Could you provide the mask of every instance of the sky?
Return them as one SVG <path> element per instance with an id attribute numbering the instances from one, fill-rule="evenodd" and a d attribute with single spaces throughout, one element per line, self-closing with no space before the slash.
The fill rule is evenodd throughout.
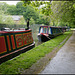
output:
<path id="1" fill-rule="evenodd" d="M 21 1 L 19 0 L 17 1 L 0 1 L 1 2 L 5 2 L 10 5 L 16 5 L 18 1 L 19 2 Z"/>

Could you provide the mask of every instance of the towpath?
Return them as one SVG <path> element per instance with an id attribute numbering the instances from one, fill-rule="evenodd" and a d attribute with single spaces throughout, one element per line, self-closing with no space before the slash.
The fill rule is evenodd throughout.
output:
<path id="1" fill-rule="evenodd" d="M 74 30 L 72 35 L 62 48 L 59 50 L 57 54 L 49 63 L 44 69 L 41 73 L 38 74 L 75 74 L 75 30 Z"/>

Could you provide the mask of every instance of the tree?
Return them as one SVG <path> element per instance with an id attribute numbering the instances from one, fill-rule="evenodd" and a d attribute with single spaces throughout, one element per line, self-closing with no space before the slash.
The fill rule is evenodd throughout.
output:
<path id="1" fill-rule="evenodd" d="M 38 18 L 36 23 L 38 24 L 42 24 L 49 25 L 49 17 L 48 17 L 43 14 L 39 14 L 39 18 Z"/>
<path id="2" fill-rule="evenodd" d="M 12 18 L 12 17 L 9 16 L 8 18 L 7 16 L 3 14 L 4 15 L 0 15 L 0 27 L 8 27 L 12 28 L 13 24 L 15 24 Z"/>
<path id="3" fill-rule="evenodd" d="M 61 22 L 59 23 L 63 22 L 66 26 L 66 23 L 71 26 L 71 23 L 75 24 L 74 23 L 75 18 L 73 17 L 75 17 L 74 12 L 74 3 L 75 1 L 53 1 L 52 4 L 52 9 L 53 13 L 52 17 L 54 17 L 52 20 L 58 19 L 55 21 Z"/>
<path id="4" fill-rule="evenodd" d="M 15 7 L 15 5 L 9 5 L 7 12 L 8 11 L 7 13 L 11 15 L 23 15 L 23 13 L 25 10 L 25 6 L 23 6 L 23 2 L 18 2 Z"/>
<path id="5" fill-rule="evenodd" d="M 8 7 L 7 12 L 9 15 L 17 15 L 17 9 L 15 5 L 9 5 L 9 9 Z"/>
<path id="6" fill-rule="evenodd" d="M 0 22 L 2 25 L 3 21 L 3 17 L 4 16 L 0 15 Z"/>
<path id="7" fill-rule="evenodd" d="M 21 0 L 23 1 L 25 6 L 32 5 L 30 6 L 36 7 L 36 8 L 40 6 L 40 5 L 44 5 L 45 3 L 45 6 L 43 7 L 41 12 L 46 15 L 49 16 L 51 13 L 52 15 L 51 8 L 51 0 L 47 1 L 48 2 L 44 1 L 40 1 L 36 0 L 37 1 L 28 0 L 30 1 L 25 0 Z M 37 9 L 37 10 L 38 10 L 39 9 Z"/>
<path id="8" fill-rule="evenodd" d="M 26 25 L 25 19 L 22 17 L 20 20 L 19 24 L 24 25 Z"/>
<path id="9" fill-rule="evenodd" d="M 18 15 L 23 15 L 23 13 L 26 9 L 26 8 L 23 4 L 25 3 L 21 2 L 18 2 L 16 5 Z"/>
<path id="10" fill-rule="evenodd" d="M 2 13 L 7 14 L 7 10 L 9 5 L 4 2 L 0 2 L 0 11 L 2 11 Z M 1 14 L 1 13 L 0 12 L 0 14 Z"/>
<path id="11" fill-rule="evenodd" d="M 31 25 L 35 24 L 35 22 L 33 18 L 30 18 L 29 24 Z"/>
<path id="12" fill-rule="evenodd" d="M 27 7 L 26 5 L 26 9 L 24 13 L 23 14 L 23 15 L 26 21 L 28 18 L 30 18 L 28 19 L 33 18 L 36 22 L 36 20 L 39 16 L 37 12 L 36 12 L 32 6 L 28 5 Z"/>
<path id="13" fill-rule="evenodd" d="M 8 16 L 10 17 L 5 17 L 5 19 L 4 23 L 7 24 L 11 25 L 15 24 L 12 18 L 13 17 Z"/>

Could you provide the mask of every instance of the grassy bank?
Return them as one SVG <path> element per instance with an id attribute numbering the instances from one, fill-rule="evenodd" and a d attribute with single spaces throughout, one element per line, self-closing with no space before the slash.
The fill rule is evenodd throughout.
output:
<path id="1" fill-rule="evenodd" d="M 71 36 L 71 34 L 70 33 L 72 32 L 67 32 L 65 33 L 64 34 L 57 37 L 53 39 L 38 46 L 34 48 L 29 51 L 25 52 L 26 53 L 21 54 L 15 58 L 6 62 L 1 64 L 0 67 L 0 74 L 20 74 L 20 72 L 30 67 L 31 66 L 38 60 L 42 57 L 43 57 L 50 52 L 56 47 L 61 44 L 61 43 L 67 36 Z"/>

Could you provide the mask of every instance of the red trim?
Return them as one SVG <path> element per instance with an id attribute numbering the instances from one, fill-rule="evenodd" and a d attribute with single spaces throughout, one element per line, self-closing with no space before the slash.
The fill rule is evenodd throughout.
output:
<path id="1" fill-rule="evenodd" d="M 9 41 L 9 36 L 7 36 L 7 39 L 9 51 L 11 50 L 10 39 Z"/>
<path id="2" fill-rule="evenodd" d="M 13 35 L 11 35 L 12 45 L 13 49 L 15 49 L 15 44 Z"/>
<path id="3" fill-rule="evenodd" d="M 4 36 L 0 36 L 0 54 L 5 53 L 3 52 L 7 52 L 5 40 Z"/>
<path id="4" fill-rule="evenodd" d="M 48 36 L 47 32 L 46 34 L 44 33 L 43 33 L 38 34 L 41 35 Z"/>

